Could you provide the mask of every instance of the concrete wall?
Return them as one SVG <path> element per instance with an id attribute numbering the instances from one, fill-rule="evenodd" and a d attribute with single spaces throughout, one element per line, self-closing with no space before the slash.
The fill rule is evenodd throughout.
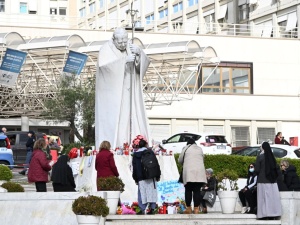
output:
<path id="1" fill-rule="evenodd" d="M 26 225 L 53 225 L 51 224 L 60 225 L 73 225 L 77 224 L 75 216 L 71 209 L 72 202 L 80 196 L 84 196 L 92 193 L 82 192 L 84 193 L 72 192 L 61 193 L 53 192 L 41 193 L 30 192 L 26 193 L 1 193 L 0 198 L 0 211 L 1 225 L 19 224 Z M 281 192 L 281 202 L 283 213 L 281 220 L 281 225 L 300 225 L 300 220 L 299 216 L 300 210 L 300 192 Z M 214 211 L 220 213 L 221 211 L 220 204 L 218 198 L 213 209 L 208 209 L 209 212 Z M 240 206 L 237 201 L 236 209 L 236 213 L 240 213 Z"/>

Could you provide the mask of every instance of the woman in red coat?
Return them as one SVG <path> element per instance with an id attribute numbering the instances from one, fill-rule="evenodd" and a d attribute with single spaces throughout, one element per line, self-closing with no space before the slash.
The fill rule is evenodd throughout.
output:
<path id="1" fill-rule="evenodd" d="M 47 192 L 46 184 L 48 181 L 48 173 L 51 169 L 51 166 L 49 165 L 49 161 L 47 160 L 45 152 L 41 149 L 45 149 L 47 145 L 46 146 L 46 141 L 42 138 L 40 138 L 34 143 L 33 150 L 32 158 L 29 166 L 28 177 L 28 181 L 30 182 L 34 182 L 36 187 L 36 191 L 39 192 Z"/>
<path id="2" fill-rule="evenodd" d="M 97 178 L 102 177 L 116 176 L 117 178 L 119 175 L 118 170 L 115 164 L 114 157 L 114 156 L 110 151 L 111 146 L 109 142 L 107 141 L 103 141 L 100 146 L 99 151 L 99 152 L 96 157 L 95 168 L 97 171 Z"/>

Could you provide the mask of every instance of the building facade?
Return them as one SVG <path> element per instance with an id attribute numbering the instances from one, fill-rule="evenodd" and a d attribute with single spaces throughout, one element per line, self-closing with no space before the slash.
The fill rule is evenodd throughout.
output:
<path id="1" fill-rule="evenodd" d="M 147 110 L 152 136 L 157 141 L 165 139 L 178 132 L 186 131 L 193 132 L 209 132 L 225 134 L 229 142 L 234 146 L 259 144 L 264 140 L 273 140 L 276 133 L 282 131 L 286 139 L 300 136 L 300 79 L 298 75 L 300 67 L 300 46 L 297 25 L 300 11 L 297 1 L 268 1 L 264 0 L 252 1 L 198 1 L 194 0 L 180 1 L 134 1 L 133 8 L 139 11 L 134 18 L 136 27 L 143 27 L 143 31 L 136 31 L 135 36 L 141 40 L 145 45 L 165 42 L 196 41 L 201 47 L 212 46 L 220 59 L 220 63 L 216 69 L 208 64 L 202 66 L 197 76 L 189 81 L 188 87 L 197 86 L 199 90 L 190 101 L 174 101 L 171 105 L 156 106 Z M 66 8 L 66 18 L 72 18 L 71 14 L 78 18 L 76 26 L 71 26 L 69 22 L 63 23 L 65 27 L 59 27 L 56 23 L 39 27 L 29 24 L 20 24 L 12 27 L 11 22 L 14 15 L 20 15 L 20 2 L 14 1 L 0 0 L 0 16 L 2 23 L 4 17 L 8 15 L 6 24 L 1 23 L 1 32 L 18 32 L 25 38 L 48 37 L 78 34 L 87 43 L 108 40 L 111 36 L 114 28 L 119 26 L 130 27 L 130 15 L 126 12 L 133 1 L 114 0 L 84 1 L 80 0 L 75 3 L 76 7 L 68 1 L 43 1 L 43 8 L 39 1 L 22 1 L 28 3 L 27 14 L 23 17 L 49 16 L 50 12 L 57 13 L 59 18 L 64 11 L 59 7 Z M 52 129 L 56 132 L 60 132 L 67 136 L 67 126 L 63 125 L 57 131 L 41 121 L 30 119 L 29 126 L 41 131 Z M 1 118 L 0 124 L 5 125 L 12 129 L 20 129 L 21 125 L 17 125 L 22 119 L 11 119 Z M 32 14 L 31 2 L 37 3 L 36 14 Z"/>

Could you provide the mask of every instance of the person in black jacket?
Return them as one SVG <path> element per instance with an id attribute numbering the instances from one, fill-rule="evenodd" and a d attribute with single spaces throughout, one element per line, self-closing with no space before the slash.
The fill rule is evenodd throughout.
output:
<path id="1" fill-rule="evenodd" d="M 34 144 L 36 140 L 35 133 L 33 131 L 29 131 L 28 134 L 28 139 L 26 143 L 26 148 L 27 152 L 26 157 L 24 168 L 21 172 L 18 173 L 24 175 L 25 175 L 29 166 L 31 160 L 33 149 Z"/>
<path id="2" fill-rule="evenodd" d="M 288 164 L 290 163 L 286 160 L 281 160 L 281 162 L 280 164 L 283 175 L 284 182 L 286 185 L 288 189 L 288 191 L 300 191 L 300 181 L 298 176 L 296 170 L 295 166 Z"/>
<path id="3" fill-rule="evenodd" d="M 239 191 L 239 198 L 242 204 L 242 209 L 241 213 L 248 213 L 253 214 L 255 213 L 255 209 L 257 206 L 257 200 L 256 202 L 257 196 L 257 192 L 256 188 L 257 182 L 257 176 L 255 172 L 255 165 L 256 164 L 252 163 L 248 166 L 248 169 L 247 182 L 245 187 Z M 247 208 L 246 202 L 248 203 L 248 207 Z"/>
<path id="4" fill-rule="evenodd" d="M 68 164 L 69 159 L 67 155 L 61 155 L 58 159 L 58 161 L 53 165 L 52 170 L 51 179 L 54 191 L 55 192 L 75 192 L 75 188 L 76 186 L 74 180 L 73 173 L 71 168 Z"/>
<path id="5" fill-rule="evenodd" d="M 217 191 L 217 181 L 215 177 L 213 175 L 213 169 L 211 168 L 207 168 L 206 171 L 207 183 L 203 186 L 201 187 L 201 191 L 200 193 L 201 197 L 201 201 L 200 201 L 202 208 L 202 213 L 206 214 L 207 213 L 207 209 L 206 200 L 204 199 L 203 198 L 206 192 L 209 191 L 213 191 L 213 190 Z"/>
<path id="6" fill-rule="evenodd" d="M 157 196 L 157 181 L 161 180 L 159 175 L 158 177 L 151 179 L 146 179 L 144 178 L 142 166 L 141 161 L 143 153 L 143 152 L 148 150 L 147 147 L 148 143 L 143 139 L 141 140 L 140 140 L 138 145 L 139 149 L 135 152 L 134 152 L 132 161 L 133 171 L 132 176 L 138 186 L 138 204 L 141 211 L 136 214 L 140 215 L 144 215 L 148 202 L 150 205 L 150 211 L 146 214 L 154 214 L 154 209 L 156 208 Z M 152 151 L 152 152 L 154 156 L 154 152 Z"/>

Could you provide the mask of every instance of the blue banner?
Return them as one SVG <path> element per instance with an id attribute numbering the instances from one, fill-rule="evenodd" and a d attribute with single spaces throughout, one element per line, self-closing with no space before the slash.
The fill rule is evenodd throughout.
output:
<path id="1" fill-rule="evenodd" d="M 70 75 L 74 74 L 79 75 L 81 72 L 85 64 L 87 59 L 87 55 L 85 54 L 73 51 L 70 50 L 69 53 L 65 66 L 63 70 L 63 74 L 66 75 Z"/>
<path id="2" fill-rule="evenodd" d="M 23 65 L 27 55 L 27 53 L 21 51 L 8 48 L 7 49 L 5 55 L 4 55 L 2 63 L 0 69 L 0 84 L 9 86 L 13 86 L 14 85 Z"/>

